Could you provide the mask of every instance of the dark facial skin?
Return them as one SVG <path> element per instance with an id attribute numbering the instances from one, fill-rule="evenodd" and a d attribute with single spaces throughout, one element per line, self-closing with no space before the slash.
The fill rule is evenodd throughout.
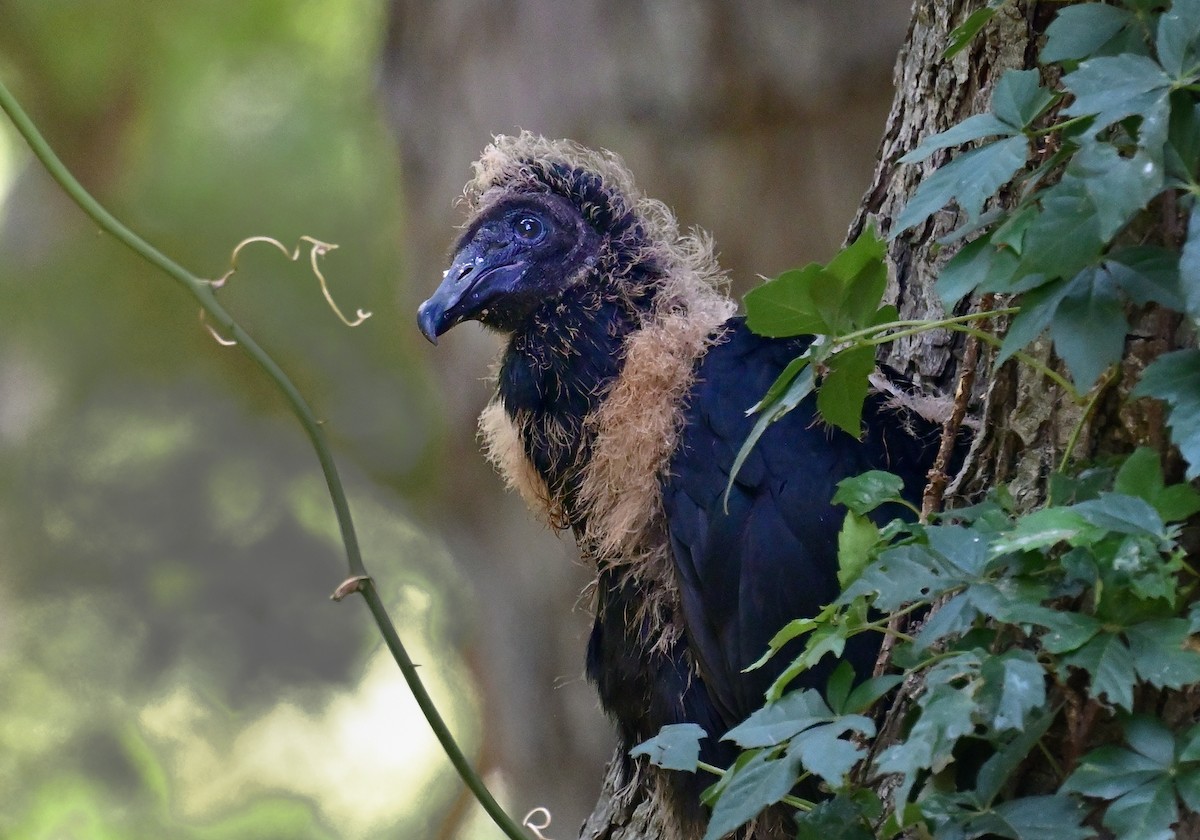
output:
<path id="1" fill-rule="evenodd" d="M 464 320 L 475 320 L 503 332 L 514 332 L 543 304 L 556 298 L 595 266 L 601 238 L 569 201 L 553 194 L 515 195 L 496 203 L 473 221 L 459 241 L 450 266 L 437 290 L 418 309 L 418 325 L 430 342 Z"/>

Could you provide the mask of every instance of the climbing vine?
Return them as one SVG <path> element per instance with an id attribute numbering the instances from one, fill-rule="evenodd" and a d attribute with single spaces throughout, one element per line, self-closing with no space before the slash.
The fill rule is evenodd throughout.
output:
<path id="1" fill-rule="evenodd" d="M 798 638 L 805 646 L 767 693 L 765 706 L 725 736 L 746 751 L 731 768 L 706 768 L 721 778 L 705 795 L 713 811 L 706 840 L 719 838 L 779 802 L 795 807 L 799 838 L 923 836 L 1085 839 L 1102 826 L 1121 838 L 1169 838 L 1183 808 L 1200 812 L 1200 726 L 1161 713 L 1164 697 L 1200 682 L 1198 575 L 1183 545 L 1184 523 L 1200 511 L 1200 494 L 1189 483 L 1169 484 L 1156 451 L 1142 447 L 1127 455 L 1073 469 L 1070 450 L 1045 484 L 1045 502 L 1031 509 L 1000 485 L 974 506 L 889 521 L 880 512 L 903 513 L 899 478 L 875 471 L 843 482 L 834 500 L 848 508 L 839 544 L 843 595 L 816 617 L 795 620 L 777 634 L 765 659 Z M 738 463 L 769 424 L 813 394 L 826 421 L 857 435 L 877 345 L 927 329 L 962 331 L 993 350 L 992 364 L 1026 363 L 1077 404 L 1089 406 L 1120 368 L 1132 312 L 1148 306 L 1174 315 L 1184 349 L 1161 355 L 1143 369 L 1130 397 L 1161 399 L 1186 479 L 1200 478 L 1200 351 L 1194 347 L 1200 295 L 1200 0 L 1127 0 L 1063 6 L 1048 29 L 1036 69 L 1007 71 L 993 86 L 990 109 L 925 140 L 902 163 L 957 151 L 916 189 L 888 234 L 895 240 L 954 204 L 959 225 L 939 242 L 958 251 L 941 270 L 935 287 L 951 317 L 907 322 L 882 301 L 886 284 L 885 243 L 869 230 L 829 263 L 784 273 L 745 297 L 749 324 L 762 335 L 817 335 L 753 409 L 760 417 Z M 855 686 L 849 666 L 841 666 L 822 693 L 788 688 L 798 674 L 864 632 L 890 634 L 892 671 Z M 702 729 L 685 725 L 668 728 L 635 751 L 662 767 L 695 772 Z M 911 684 L 898 736 L 879 743 L 871 706 L 902 683 Z M 992 0 L 952 35 L 948 55 L 964 48 L 1008 0 Z M 816 804 L 791 798 L 796 782 L 814 776 L 831 795 Z M 1038 361 L 1029 346 L 1047 334 L 1060 364 Z M 885 617 L 899 614 L 916 617 L 911 631 Z"/>

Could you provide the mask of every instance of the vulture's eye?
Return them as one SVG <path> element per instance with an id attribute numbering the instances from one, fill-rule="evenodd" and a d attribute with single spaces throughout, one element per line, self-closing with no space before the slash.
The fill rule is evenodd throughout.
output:
<path id="1" fill-rule="evenodd" d="M 545 231 L 545 227 L 542 221 L 534 215 L 523 215 L 517 218 L 514 227 L 516 233 L 519 238 L 527 242 L 535 242 L 541 239 Z"/>

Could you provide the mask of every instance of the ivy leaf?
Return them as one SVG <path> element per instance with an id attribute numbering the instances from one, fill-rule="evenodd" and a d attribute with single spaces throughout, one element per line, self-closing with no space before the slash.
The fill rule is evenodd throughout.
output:
<path id="1" fill-rule="evenodd" d="M 789 384 L 782 394 L 770 405 L 758 404 L 759 416 L 735 458 L 724 494 L 724 504 L 728 505 L 728 497 L 738 474 L 757 441 L 771 424 L 792 410 L 807 398 L 814 389 L 813 367 L 805 365 Z"/>
<path id="2" fill-rule="evenodd" d="M 1137 676 L 1133 655 L 1122 639 L 1116 634 L 1104 632 L 1096 635 L 1086 644 L 1065 656 L 1062 661 L 1064 665 L 1082 668 L 1092 675 L 1088 694 L 1097 700 L 1103 694 L 1111 704 L 1131 712 L 1133 701 L 1133 689 Z"/>
<path id="3" fill-rule="evenodd" d="M 700 748 L 699 741 L 708 736 L 703 728 L 694 723 L 665 725 L 658 734 L 630 750 L 630 755 L 634 757 L 644 755 L 656 766 L 672 770 L 695 772 L 698 764 Z"/>
<path id="4" fill-rule="evenodd" d="M 1047 63 L 1089 58 L 1120 32 L 1135 22 L 1134 16 L 1126 9 L 1099 3 L 1087 3 L 1067 7 L 1061 10 L 1046 31 L 1047 39 L 1040 55 L 1040 62 Z"/>
<path id="5" fill-rule="evenodd" d="M 797 831 L 796 840 L 875 840 L 876 834 L 869 828 L 863 808 L 853 800 L 845 796 L 837 796 L 818 803 L 809 811 L 796 814 Z"/>
<path id="6" fill-rule="evenodd" d="M 921 712 L 905 740 L 888 747 L 876 759 L 877 770 L 881 773 L 899 773 L 904 777 L 895 794 L 896 807 L 902 809 L 918 773 L 927 769 L 940 770 L 952 760 L 952 750 L 956 741 L 975 730 L 973 717 L 977 707 L 971 692 L 944 683 L 932 685 L 918 700 Z"/>
<path id="7" fill-rule="evenodd" d="M 1176 837 L 1170 826 L 1179 818 L 1174 784 L 1168 779 L 1160 777 L 1155 780 L 1129 792 L 1110 805 L 1103 820 L 1103 825 L 1125 840 L 1172 840 Z"/>
<path id="8" fill-rule="evenodd" d="M 900 158 L 899 162 L 909 164 L 919 162 L 940 149 L 958 146 L 990 136 L 1013 136 L 1019 133 L 1021 127 L 1008 124 L 990 112 L 972 116 L 944 131 L 926 138 L 915 148 Z"/>
<path id="9" fill-rule="evenodd" d="M 786 271 L 777 277 L 749 291 L 744 298 L 747 315 L 747 326 L 757 334 L 769 337 L 788 337 L 804 334 L 821 333 L 825 322 L 817 310 L 811 295 L 811 289 L 826 279 L 823 267 L 817 264 L 811 264 L 803 268 Z"/>
<path id="10" fill-rule="evenodd" d="M 1117 493 L 1101 493 L 1099 498 L 1078 503 L 1070 508 L 1096 527 L 1120 534 L 1145 535 L 1166 539 L 1165 526 L 1161 518 L 1149 503 L 1142 499 Z"/>
<path id="11" fill-rule="evenodd" d="M 1056 281 L 1042 286 L 1026 294 L 1022 300 L 1020 312 L 1015 316 L 1005 336 L 995 362 L 996 367 L 1002 364 L 1015 353 L 1023 349 L 1036 339 L 1050 323 L 1058 306 L 1070 290 L 1070 285 L 1062 281 Z"/>
<path id="12" fill-rule="evenodd" d="M 958 586 L 958 578 L 947 573 L 941 558 L 923 545 L 901 545 L 886 550 L 863 571 L 862 575 L 847 588 L 835 603 L 844 603 L 861 595 L 875 595 L 875 608 L 888 612 L 893 611 L 910 602 L 928 600 Z"/>
<path id="13" fill-rule="evenodd" d="M 1111 800 L 1118 798 L 1163 774 L 1167 768 L 1162 762 L 1114 745 L 1105 745 L 1094 750 L 1084 757 L 1076 769 L 1060 788 L 1062 792 L 1076 793 L 1101 799 Z"/>
<path id="14" fill-rule="evenodd" d="M 1200 493 L 1186 483 L 1165 487 L 1159 455 L 1148 447 L 1139 447 L 1123 463 L 1116 476 L 1113 488 L 1115 492 L 1141 498 L 1152 505 L 1165 522 L 1182 521 L 1200 510 Z"/>
<path id="15" fill-rule="evenodd" d="M 949 42 L 943 53 L 943 59 L 949 59 L 965 48 L 1008 0 L 989 0 L 988 5 L 971 13 L 964 22 L 957 27 L 950 33 Z"/>
<path id="16" fill-rule="evenodd" d="M 1088 267 L 1073 281 L 1052 316 L 1050 330 L 1056 351 L 1066 364 L 1076 385 L 1082 393 L 1088 391 L 1106 369 L 1120 360 L 1124 349 L 1128 325 L 1123 304 L 1111 276 L 1095 267 Z"/>
<path id="17" fill-rule="evenodd" d="M 871 470 L 838 482 L 832 503 L 845 505 L 854 514 L 865 515 L 881 505 L 890 502 L 901 502 L 904 484 L 900 477 L 889 472 L 878 470 Z"/>
<path id="18" fill-rule="evenodd" d="M 1200 212 L 1194 204 L 1189 217 L 1187 236 L 1179 261 L 1179 272 L 1184 281 L 1182 285 L 1186 312 L 1195 321 L 1200 320 Z"/>
<path id="19" fill-rule="evenodd" d="M 1065 179 L 1043 193 L 1041 199 L 1042 212 L 1036 216 L 1025 233 L 1023 250 L 1017 277 L 1039 273 L 1049 278 L 1072 278 L 1094 261 L 1107 241 L 1101 235 L 1099 211 L 1081 178 Z"/>
<path id="20" fill-rule="evenodd" d="M 1170 8 L 1160 16 L 1157 29 L 1156 45 L 1159 62 L 1169 77 L 1182 83 L 1191 83 L 1200 68 L 1200 2 L 1196 0 L 1174 0 Z"/>
<path id="21" fill-rule="evenodd" d="M 878 700 L 903 681 L 903 676 L 899 674 L 883 674 L 868 679 L 856 686 L 847 697 L 844 706 L 840 711 L 844 713 L 864 713 Z"/>
<path id="22" fill-rule="evenodd" d="M 718 840 L 751 820 L 767 807 L 779 801 L 790 792 L 797 779 L 800 761 L 798 756 L 775 757 L 771 751 L 764 750 L 755 755 L 752 759 L 732 773 L 713 809 L 703 840 Z"/>
<path id="23" fill-rule="evenodd" d="M 1102 265 L 1126 295 L 1138 305 L 1157 302 L 1168 308 L 1183 312 L 1186 306 L 1185 294 L 1180 281 L 1179 254 L 1166 249 L 1150 246 L 1135 246 L 1111 253 Z"/>
<path id="24" fill-rule="evenodd" d="M 1141 149 L 1131 156 L 1122 156 L 1116 147 L 1109 143 L 1089 142 L 1082 145 L 1068 164 L 1063 180 L 1072 186 L 1076 185 L 1090 197 L 1091 205 L 1095 210 L 1099 236 L 1104 241 L 1110 240 L 1163 189 L 1165 176 L 1161 155 Z"/>
<path id="25" fill-rule="evenodd" d="M 893 238 L 902 232 L 923 222 L 954 199 L 971 220 L 976 218 L 982 209 L 983 204 L 1023 166 L 1027 158 L 1028 146 L 1026 138 L 1020 134 L 963 153 L 937 170 L 920 184 L 900 215 L 891 234 Z"/>
<path id="26" fill-rule="evenodd" d="M 1025 551 L 1034 551 L 1051 547 L 1061 542 L 1066 542 L 1073 545 L 1093 541 L 1102 535 L 1096 528 L 1092 527 L 1081 513 L 1071 508 L 1052 507 L 1038 510 L 1019 518 L 1013 528 L 993 541 L 991 547 L 993 556 Z"/>
<path id="27" fill-rule="evenodd" d="M 875 370 L 875 348 L 869 344 L 841 351 L 828 360 L 828 369 L 817 395 L 817 410 L 825 421 L 842 429 L 855 438 L 860 438 L 862 434 L 862 410 L 869 388 L 868 376 Z"/>
<path id="28" fill-rule="evenodd" d="M 1010 742 L 1004 745 L 989 757 L 980 768 L 976 777 L 976 795 L 982 804 L 989 805 L 999 794 L 1005 782 L 1027 758 L 1030 752 L 1049 728 L 1056 716 L 1053 712 L 1047 711 L 1031 718 L 1026 724 L 1024 729 L 1016 733 Z"/>
<path id="29" fill-rule="evenodd" d="M 843 589 L 859 576 L 869 561 L 873 552 L 881 542 L 879 529 L 868 517 L 848 511 L 838 535 L 838 583 Z"/>
<path id="30" fill-rule="evenodd" d="M 1022 70 L 1014 70 L 1010 69 L 1003 74 L 994 89 L 991 102 L 991 109 L 995 116 L 1005 124 L 1019 130 L 1025 128 L 1045 110 L 1056 98 L 1054 94 L 1041 87 L 1039 73 L 1036 69 Z"/>
<path id="31" fill-rule="evenodd" d="M 833 720 L 834 714 L 816 690 L 805 689 L 792 692 L 754 712 L 743 722 L 726 733 L 721 740 L 731 740 L 745 748 L 772 747 L 786 742 L 804 729 Z"/>
<path id="32" fill-rule="evenodd" d="M 1004 830 L 1004 836 L 1026 840 L 1083 840 L 1095 836 L 1095 832 L 1081 823 L 1088 813 L 1081 803 L 1062 795 L 1045 795 L 1020 798 L 997 804 L 990 815 L 996 822 L 987 830 L 997 834 Z"/>
<path id="33" fill-rule="evenodd" d="M 1125 633 L 1138 676 L 1146 682 L 1156 687 L 1178 689 L 1200 681 L 1200 654 L 1188 646 L 1189 628 L 1187 620 L 1182 618 L 1163 618 L 1150 620 L 1127 627 Z"/>
<path id="34" fill-rule="evenodd" d="M 1031 712 L 1044 706 L 1046 698 L 1045 685 L 1046 672 L 1029 651 L 1014 650 L 984 660 L 981 671 L 983 682 L 980 700 L 993 708 L 992 727 L 999 732 L 1011 729 L 1022 730 Z"/>
<path id="35" fill-rule="evenodd" d="M 1062 112 L 1070 117 L 1096 115 L 1091 127 L 1093 134 L 1118 121 L 1134 115 L 1146 116 L 1154 113 L 1165 114 L 1167 97 L 1172 85 L 1172 80 L 1155 61 L 1142 56 L 1125 53 L 1117 56 L 1095 58 L 1082 62 L 1077 70 L 1063 77 L 1062 85 L 1075 95 L 1075 101 Z"/>
<path id="36" fill-rule="evenodd" d="M 1158 398 L 1167 402 L 1170 409 L 1167 423 L 1171 431 L 1172 440 L 1188 463 L 1185 477 L 1190 481 L 1200 476 L 1200 349 L 1185 349 L 1160 356 L 1143 371 L 1141 380 L 1133 390 L 1133 396 Z"/>
<path id="37" fill-rule="evenodd" d="M 840 736 L 847 732 L 853 731 L 867 737 L 875 735 L 875 724 L 868 718 L 858 715 L 839 717 L 835 722 L 824 724 L 805 730 L 793 738 L 788 748 L 789 756 L 794 754 L 799 757 L 804 768 L 825 780 L 833 789 L 845 784 L 845 777 L 866 753 L 866 751 Z"/>

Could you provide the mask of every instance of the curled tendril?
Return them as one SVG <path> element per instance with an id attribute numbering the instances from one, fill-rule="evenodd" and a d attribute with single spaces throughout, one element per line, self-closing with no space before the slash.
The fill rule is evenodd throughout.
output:
<path id="1" fill-rule="evenodd" d="M 318 280 L 324 299 L 337 317 L 347 326 L 354 327 L 359 325 L 371 316 L 372 312 L 357 309 L 353 320 L 346 317 L 334 300 L 329 290 L 327 282 L 319 266 L 319 258 L 338 247 L 337 244 L 324 242 L 305 235 L 300 237 L 295 249 L 290 252 L 279 240 L 265 236 L 257 236 L 246 238 L 237 244 L 231 254 L 229 270 L 217 279 L 208 281 L 210 286 L 215 289 L 221 288 L 238 270 L 237 262 L 242 249 L 251 243 L 262 242 L 272 245 L 292 261 L 299 261 L 305 243 L 311 246 L 309 250 L 311 270 Z M 210 325 L 206 322 L 204 311 L 201 309 L 200 318 L 205 327 L 222 346 L 236 345 L 236 341 L 224 338 Z"/>
<path id="2" fill-rule="evenodd" d="M 539 806 L 533 809 L 523 818 L 522 822 L 523 826 L 533 832 L 537 840 L 551 840 L 547 836 L 543 834 L 543 830 L 548 829 L 552 821 L 550 812 L 547 808 Z M 534 823 L 535 815 L 541 821 L 537 824 Z"/>

